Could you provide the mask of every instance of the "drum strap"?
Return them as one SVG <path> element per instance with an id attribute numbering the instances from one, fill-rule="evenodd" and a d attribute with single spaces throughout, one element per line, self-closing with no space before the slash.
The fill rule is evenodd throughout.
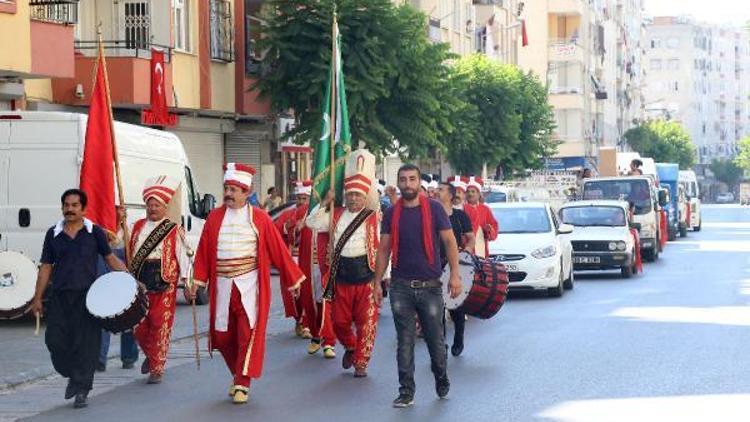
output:
<path id="1" fill-rule="evenodd" d="M 336 244 L 332 256 L 331 264 L 329 272 L 329 278 L 324 293 L 323 298 L 330 301 L 334 298 L 336 274 L 338 267 L 338 265 L 344 246 L 354 233 L 374 212 L 372 209 L 365 209 L 360 213 L 354 219 L 344 231 L 341 237 Z M 332 227 L 330 232 L 335 233 L 335 227 Z"/>
<path id="2" fill-rule="evenodd" d="M 165 219 L 152 231 L 135 254 L 134 255 L 128 266 L 130 273 L 134 275 L 136 279 L 140 279 L 140 273 L 147 258 L 151 253 L 169 234 L 178 224 Z"/>

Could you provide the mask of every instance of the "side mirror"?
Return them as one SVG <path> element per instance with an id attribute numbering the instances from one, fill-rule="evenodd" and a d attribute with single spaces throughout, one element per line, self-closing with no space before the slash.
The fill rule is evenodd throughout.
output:
<path id="1" fill-rule="evenodd" d="M 561 224 L 558 229 L 557 232 L 559 234 L 568 234 L 572 233 L 574 229 L 572 225 L 566 224 Z"/>
<path id="2" fill-rule="evenodd" d="M 200 209 L 201 217 L 206 218 L 212 209 L 215 207 L 216 201 L 215 197 L 211 194 L 205 194 L 202 199 Z"/>
<path id="3" fill-rule="evenodd" d="M 663 207 L 664 206 L 668 203 L 669 203 L 669 197 L 668 199 L 667 191 L 663 190 L 659 190 L 658 193 L 658 201 L 659 205 Z"/>
<path id="4" fill-rule="evenodd" d="M 630 221 L 629 226 L 631 229 L 635 229 L 639 231 L 640 233 L 641 227 L 641 223 L 631 222 Z"/>

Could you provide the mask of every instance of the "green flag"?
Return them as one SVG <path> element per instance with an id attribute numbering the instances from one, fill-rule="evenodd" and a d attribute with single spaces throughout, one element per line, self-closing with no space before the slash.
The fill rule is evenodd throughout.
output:
<path id="1" fill-rule="evenodd" d="M 333 33 L 332 60 L 328 79 L 325 88 L 325 96 L 323 104 L 323 115 L 320 140 L 315 147 L 315 156 L 313 170 L 313 192 L 310 202 L 310 210 L 323 199 L 331 186 L 331 168 L 332 154 L 331 141 L 333 145 L 334 166 L 336 203 L 341 203 L 343 196 L 343 183 L 345 162 L 347 156 L 351 150 L 351 137 L 348 112 L 346 102 L 345 87 L 340 48 L 340 36 L 336 19 L 334 15 L 333 26 Z"/>

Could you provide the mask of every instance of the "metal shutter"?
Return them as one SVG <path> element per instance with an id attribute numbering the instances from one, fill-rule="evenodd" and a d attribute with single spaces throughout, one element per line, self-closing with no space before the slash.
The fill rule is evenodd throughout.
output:
<path id="1" fill-rule="evenodd" d="M 261 186 L 261 142 L 267 137 L 267 132 L 256 130 L 244 130 L 238 126 L 234 132 L 227 134 L 225 149 L 225 154 L 226 162 L 237 162 L 251 165 L 256 169 L 256 173 L 253 183 L 254 186 Z"/>
<path id="2" fill-rule="evenodd" d="M 173 133 L 179 137 L 183 144 L 194 175 L 197 186 L 201 194 L 209 193 L 215 196 L 220 203 L 223 196 L 223 171 L 222 167 L 224 162 L 223 133 L 183 131 L 175 130 Z"/>

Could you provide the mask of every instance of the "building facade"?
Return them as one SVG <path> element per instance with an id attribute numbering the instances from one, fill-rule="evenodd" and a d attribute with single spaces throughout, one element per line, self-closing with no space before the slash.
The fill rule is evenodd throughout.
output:
<path id="1" fill-rule="evenodd" d="M 730 158 L 737 154 L 739 140 L 750 134 L 750 41 L 747 32 L 743 29 L 704 24 L 686 17 L 655 17 L 647 26 L 647 72 L 645 97 L 647 116 L 651 118 L 663 118 L 677 121 L 686 128 L 696 149 L 699 164 L 709 164 L 713 159 Z"/>

